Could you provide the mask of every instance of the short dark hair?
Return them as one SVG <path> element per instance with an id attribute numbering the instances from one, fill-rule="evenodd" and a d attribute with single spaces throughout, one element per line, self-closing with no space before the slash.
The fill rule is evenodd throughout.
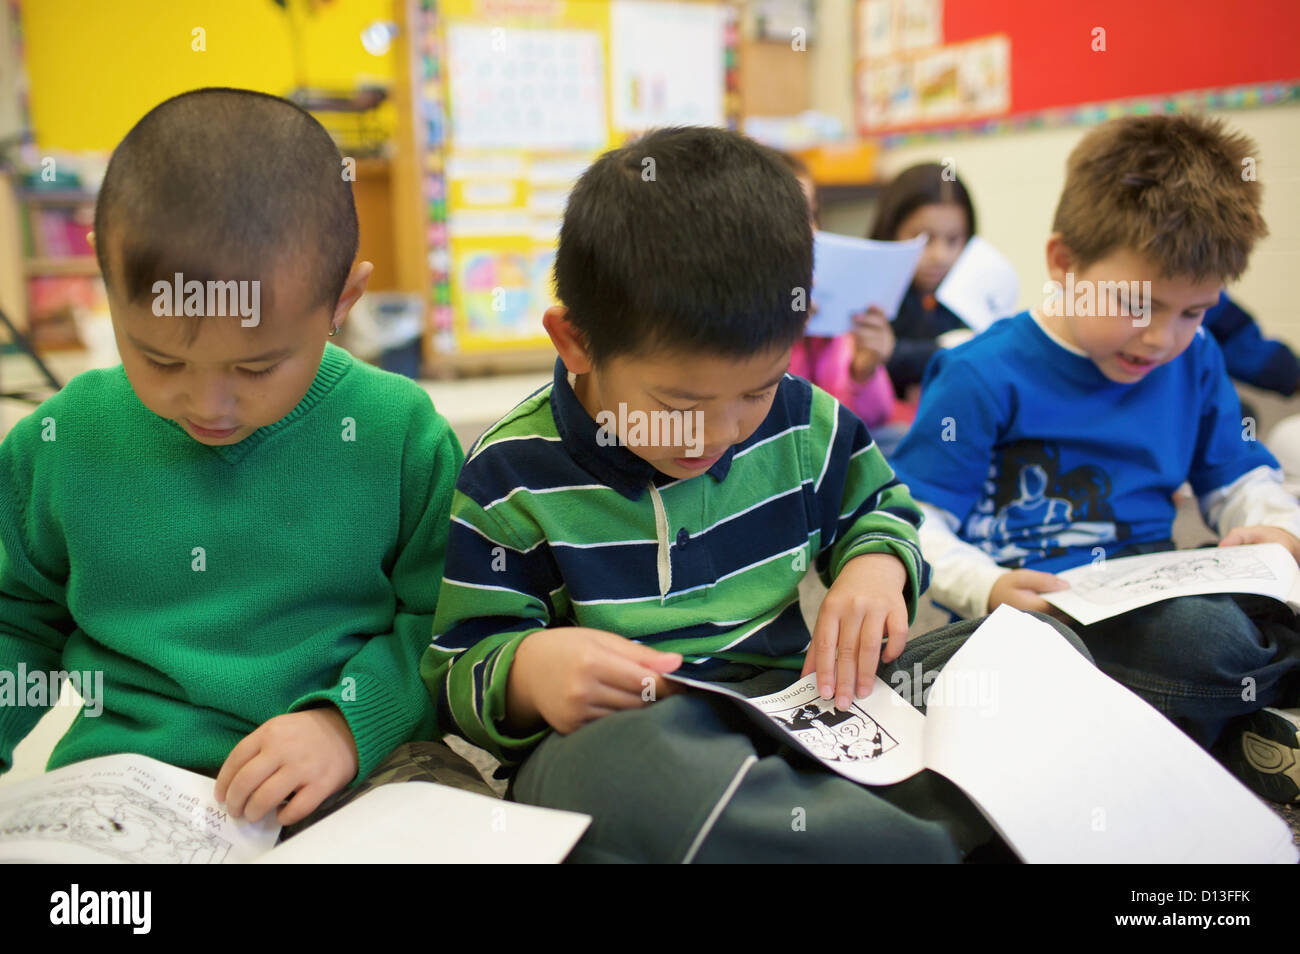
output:
<path id="1" fill-rule="evenodd" d="M 914 212 L 925 205 L 948 203 L 959 205 L 966 214 L 968 229 L 967 238 L 976 234 L 976 216 L 968 190 L 948 165 L 937 163 L 923 163 L 909 167 L 895 177 L 879 197 L 874 224 L 867 237 L 875 240 L 895 241 L 900 225 Z"/>
<path id="2" fill-rule="evenodd" d="M 257 277 L 293 255 L 319 294 L 314 303 L 335 304 L 343 289 L 357 251 L 358 226 L 351 184 L 344 179 L 341 154 L 319 121 L 288 100 L 250 90 L 213 87 L 184 92 L 155 106 L 133 126 L 112 154 L 95 207 L 96 254 L 107 283 L 116 262 L 127 302 L 151 295 L 155 280 L 171 281 L 176 272 L 197 281 Z M 269 299 L 268 283 L 263 281 L 263 304 Z"/>
<path id="3" fill-rule="evenodd" d="M 812 269 L 812 237 L 806 200 L 797 179 L 776 152 L 735 133 L 711 127 L 671 127 L 652 131 L 619 149 L 606 152 L 582 174 L 568 198 L 555 261 L 556 291 L 596 365 L 622 354 L 685 351 L 741 358 L 792 344 L 803 333 Z"/>
<path id="4" fill-rule="evenodd" d="M 1220 120 L 1194 115 L 1122 117 L 1099 125 L 1082 138 L 1068 157 L 1065 184 L 1054 218 L 1053 229 L 1072 252 L 1079 267 L 1085 267 L 1123 247 L 1148 258 L 1166 277 L 1185 276 L 1201 279 L 1234 280 L 1245 270 L 1254 243 L 1268 233 L 1260 211 L 1261 184 L 1246 173 L 1258 155 L 1257 145 L 1243 134 L 1230 133 Z"/>

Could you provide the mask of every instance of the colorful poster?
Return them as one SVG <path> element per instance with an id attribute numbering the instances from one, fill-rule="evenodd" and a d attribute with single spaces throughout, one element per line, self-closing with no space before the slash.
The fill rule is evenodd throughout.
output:
<path id="1" fill-rule="evenodd" d="M 595 31 L 454 25 L 447 30 L 451 112 L 451 143 L 453 148 L 598 149 L 607 139 L 604 80 L 605 71 L 601 37 Z"/>
<path id="2" fill-rule="evenodd" d="M 722 6 L 688 2 L 643 2 L 639 0 L 621 0 L 611 5 L 611 91 L 613 107 L 613 125 L 618 131 L 635 132 L 663 125 L 726 125 L 724 102 L 725 80 L 726 11 Z"/>

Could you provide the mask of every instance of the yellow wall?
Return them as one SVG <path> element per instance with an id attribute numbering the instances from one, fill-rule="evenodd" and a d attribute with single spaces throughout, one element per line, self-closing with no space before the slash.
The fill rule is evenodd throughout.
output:
<path id="1" fill-rule="evenodd" d="M 23 0 L 21 5 L 26 64 L 30 83 L 30 110 L 38 148 L 50 150 L 110 150 L 146 111 L 170 96 L 204 85 L 237 86 L 284 96 L 295 85 L 288 16 L 270 0 Z M 393 0 L 316 0 L 317 12 L 311 13 L 305 0 L 290 0 L 291 13 L 301 30 L 302 57 L 307 85 L 350 89 L 360 77 L 392 81 L 394 66 L 392 53 L 375 58 L 359 43 L 362 29 L 375 20 L 393 20 Z M 192 51 L 193 29 L 206 29 L 206 52 Z M 391 106 L 381 120 L 392 130 Z"/>

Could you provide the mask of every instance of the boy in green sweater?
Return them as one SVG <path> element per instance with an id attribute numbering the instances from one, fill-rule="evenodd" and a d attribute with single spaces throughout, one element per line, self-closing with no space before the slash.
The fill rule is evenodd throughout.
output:
<path id="1" fill-rule="evenodd" d="M 417 672 L 440 588 L 452 487 L 463 457 L 458 440 L 418 384 L 363 364 L 329 341 L 365 288 L 372 264 L 354 262 L 359 232 L 351 191 L 338 150 L 318 121 L 285 100 L 241 89 L 203 89 L 169 99 L 140 120 L 113 153 L 96 207 L 95 238 L 122 365 L 83 373 L 16 426 L 0 445 L 0 676 L 72 670 L 102 674 L 102 697 L 84 707 L 52 753 L 47 768 L 112 753 L 139 753 L 217 778 L 216 794 L 234 816 L 255 820 L 277 809 L 281 825 L 298 823 L 328 798 L 369 775 L 392 750 L 413 738 L 432 738 L 434 714 Z M 47 706 L 18 705 L 0 695 L 0 773 L 11 767 L 13 746 L 34 727 Z"/>

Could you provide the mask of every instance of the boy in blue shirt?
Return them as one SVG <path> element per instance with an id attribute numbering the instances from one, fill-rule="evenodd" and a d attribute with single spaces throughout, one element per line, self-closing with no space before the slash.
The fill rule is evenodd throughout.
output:
<path id="1" fill-rule="evenodd" d="M 1276 541 L 1300 558 L 1300 505 L 1283 490 L 1276 460 L 1242 425 L 1239 403 L 1217 344 L 1200 326 L 1205 313 L 1219 302 L 1222 283 L 1243 273 L 1252 245 L 1267 232 L 1259 211 L 1259 184 L 1241 179 L 1242 158 L 1256 154 L 1252 143 L 1205 118 L 1176 116 L 1117 119 L 1090 132 L 1070 155 L 1065 186 L 1046 251 L 1051 293 L 1044 305 L 999 323 L 968 344 L 937 356 L 927 370 L 918 417 L 892 463 L 928 513 L 921 537 L 924 556 L 934 568 L 933 598 L 963 616 L 982 615 L 1004 602 L 1026 610 L 1050 610 L 1040 594 L 1066 586 L 1052 574 L 1097 559 L 1172 548 L 1173 491 L 1189 480 L 1208 525 L 1222 534 L 1221 546 Z M 1271 706 L 1297 704 L 1300 640 L 1291 610 L 1271 601 L 1221 595 L 1173 599 L 1077 629 L 1103 670 L 1151 702 L 1203 746 L 1214 747 L 1244 781 L 1268 798 L 1288 802 L 1300 795 L 1300 717 Z"/>

